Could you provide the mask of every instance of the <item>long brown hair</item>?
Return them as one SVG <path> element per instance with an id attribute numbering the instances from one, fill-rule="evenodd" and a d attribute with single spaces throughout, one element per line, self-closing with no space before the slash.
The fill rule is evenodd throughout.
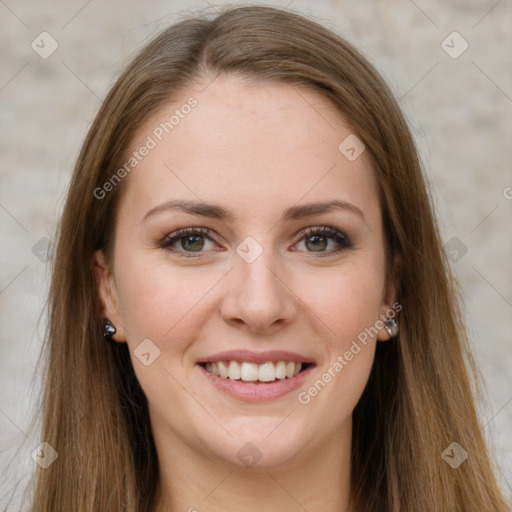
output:
<path id="1" fill-rule="evenodd" d="M 108 344 L 103 337 L 99 300 L 92 268 L 93 253 L 101 247 L 111 259 L 115 213 L 126 179 L 101 199 L 94 194 L 123 164 L 138 127 L 176 94 L 195 82 L 205 84 L 219 75 L 231 75 L 262 82 L 283 82 L 312 89 L 327 98 L 343 115 L 366 146 L 379 186 L 388 261 L 398 252 L 403 260 L 398 297 L 402 306 L 399 335 L 394 341 L 378 345 L 371 375 L 353 415 L 351 491 L 358 509 L 368 512 L 507 511 L 507 505 L 498 485 L 475 409 L 475 368 L 459 309 L 457 290 L 447 263 L 413 139 L 395 98 L 376 71 L 354 47 L 326 28 L 298 14 L 261 6 L 227 8 L 213 19 L 205 16 L 184 20 L 164 30 L 137 55 L 114 85 L 92 124 L 75 167 L 60 224 L 48 305 L 49 321 L 42 362 L 46 377 L 42 403 L 42 436 L 60 455 L 50 467 L 36 471 L 33 512 L 125 510 L 131 512 L 153 510 L 158 482 L 158 462 L 150 426 L 146 400 L 133 371 L 126 344 Z M 455 470 L 440 455 L 454 441 L 466 451 L 469 457 Z"/>

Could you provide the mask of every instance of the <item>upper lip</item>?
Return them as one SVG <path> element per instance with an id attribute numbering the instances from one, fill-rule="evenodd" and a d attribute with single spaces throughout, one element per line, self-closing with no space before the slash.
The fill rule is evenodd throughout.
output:
<path id="1" fill-rule="evenodd" d="M 314 363 L 314 360 L 308 357 L 289 351 L 275 351 L 255 352 L 247 350 L 233 350 L 229 351 L 223 351 L 204 358 L 198 361 L 200 363 L 226 361 L 248 362 L 257 364 L 261 364 L 269 361 L 273 362 L 284 361 L 289 362 Z"/>

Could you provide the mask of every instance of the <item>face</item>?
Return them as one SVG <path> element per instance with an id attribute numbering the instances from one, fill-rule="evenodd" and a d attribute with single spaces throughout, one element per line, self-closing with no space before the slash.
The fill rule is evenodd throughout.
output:
<path id="1" fill-rule="evenodd" d="M 190 88 L 140 128 L 132 150 L 155 144 L 128 175 L 117 213 L 112 268 L 106 262 L 101 251 L 96 254 L 96 272 L 104 314 L 118 328 L 114 340 L 128 344 L 136 376 L 148 400 L 152 427 L 157 445 L 186 446 L 197 453 L 241 465 L 246 450 L 260 458 L 258 465 L 285 464 L 310 454 L 341 436 L 350 436 L 351 414 L 367 382 L 377 342 L 389 339 L 381 318 L 390 312 L 396 296 L 393 282 L 386 285 L 384 241 L 377 185 L 367 155 L 339 145 L 353 132 L 340 113 L 318 94 L 285 84 L 245 85 L 234 79 L 218 78 L 204 90 Z M 177 108 L 180 114 L 167 133 L 160 133 Z"/>

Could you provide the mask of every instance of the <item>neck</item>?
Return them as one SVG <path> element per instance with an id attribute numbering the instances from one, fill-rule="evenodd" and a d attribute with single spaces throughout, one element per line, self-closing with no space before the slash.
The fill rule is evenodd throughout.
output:
<path id="1" fill-rule="evenodd" d="M 250 511 L 283 512 L 302 510 L 310 512 L 356 512 L 349 500 L 351 428 L 349 424 L 346 429 L 321 446 L 317 446 L 278 466 L 261 467 L 257 464 L 251 468 L 227 462 L 199 452 L 192 447 L 180 443 L 175 439 L 156 439 L 160 471 L 159 493 L 155 512 L 201 512 L 205 510 L 212 512 L 238 512 L 242 510 Z"/>

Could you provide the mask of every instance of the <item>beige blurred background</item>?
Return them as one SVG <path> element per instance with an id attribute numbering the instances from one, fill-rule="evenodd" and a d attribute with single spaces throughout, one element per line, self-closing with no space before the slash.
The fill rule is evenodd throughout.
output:
<path id="1" fill-rule="evenodd" d="M 509 493 L 512 480 L 512 184 L 511 160 L 512 78 L 512 2 L 505 0 L 469 0 L 443 1 L 288 0 L 263 3 L 307 13 L 356 44 L 384 76 L 401 102 L 417 139 L 449 252 L 464 295 L 464 309 L 478 365 L 487 388 L 488 400 L 482 404 L 483 425 Z M 32 1 L 0 0 L 0 274 L 0 510 L 4 510 L 8 497 L 16 496 L 8 511 L 23 509 L 16 500 L 35 464 L 29 454 L 41 441 L 27 429 L 39 381 L 31 382 L 46 320 L 42 312 L 47 291 L 50 266 L 45 252 L 56 225 L 75 158 L 92 119 L 106 93 L 130 55 L 160 29 L 194 9 L 214 9 L 227 3 L 199 0 L 129 2 L 89 0 L 54 0 L 42 3 Z"/>

